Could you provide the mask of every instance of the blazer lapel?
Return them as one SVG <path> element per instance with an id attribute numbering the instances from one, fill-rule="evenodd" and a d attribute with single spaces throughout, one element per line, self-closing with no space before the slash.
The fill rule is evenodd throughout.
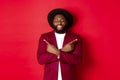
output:
<path id="1" fill-rule="evenodd" d="M 55 32 L 53 30 L 50 38 L 52 39 L 50 39 L 53 45 L 58 48 L 57 45 L 56 37 L 55 36 Z M 68 32 L 67 30 L 64 38 L 63 45 L 61 46 L 63 46 L 67 43 L 69 42 L 69 31 Z"/>
<path id="2" fill-rule="evenodd" d="M 57 45 L 56 36 L 55 38 L 55 33 L 56 32 L 52 31 L 51 35 L 50 39 L 51 37 L 51 41 L 54 46 L 58 48 Z"/>
<path id="3" fill-rule="evenodd" d="M 66 31 L 66 34 L 64 38 L 63 46 L 68 42 L 69 38 L 69 31 Z"/>

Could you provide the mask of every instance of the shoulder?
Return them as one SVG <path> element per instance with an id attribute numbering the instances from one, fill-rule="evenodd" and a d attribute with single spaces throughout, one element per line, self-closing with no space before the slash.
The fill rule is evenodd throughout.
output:
<path id="1" fill-rule="evenodd" d="M 70 41 L 71 40 L 78 39 L 78 42 L 81 42 L 82 39 L 81 38 L 79 34 L 79 33 L 74 32 L 70 31 L 67 31 L 67 39 L 68 37 Z"/>
<path id="2" fill-rule="evenodd" d="M 80 37 L 79 33 L 70 31 L 68 31 L 67 34 L 68 34 L 72 37 Z"/>
<path id="3" fill-rule="evenodd" d="M 41 34 L 41 36 L 45 36 L 43 37 L 48 36 L 49 36 L 55 32 L 51 31 L 50 32 L 46 32 Z"/>
<path id="4" fill-rule="evenodd" d="M 39 38 L 39 40 L 46 39 L 50 38 L 52 34 L 53 36 L 54 32 L 52 31 L 48 32 L 46 32 L 41 34 Z"/>

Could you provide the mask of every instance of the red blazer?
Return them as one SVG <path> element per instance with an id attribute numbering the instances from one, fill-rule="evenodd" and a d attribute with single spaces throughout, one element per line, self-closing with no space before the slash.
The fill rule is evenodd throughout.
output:
<path id="1" fill-rule="evenodd" d="M 68 31 L 67 31 L 64 39 L 63 46 L 69 42 L 75 39 L 78 39 L 78 41 L 74 43 L 75 47 L 73 51 L 68 53 L 61 51 L 60 52 L 60 59 L 58 59 L 56 55 L 48 52 L 46 50 L 47 46 L 46 46 L 47 44 L 42 40 L 45 39 L 52 44 L 57 47 L 56 39 L 55 36 L 54 31 L 52 31 L 47 33 L 42 34 L 39 41 L 39 45 L 37 55 L 38 62 L 41 64 L 45 64 L 44 80 L 57 80 L 58 76 L 58 61 L 60 61 L 61 66 L 62 80 L 76 80 L 75 69 L 75 65 L 77 65 L 81 63 L 80 56 L 81 56 L 81 52 L 80 48 L 81 50 L 80 46 L 81 48 L 80 42 L 81 44 L 80 39 L 80 38 L 78 34 Z"/>

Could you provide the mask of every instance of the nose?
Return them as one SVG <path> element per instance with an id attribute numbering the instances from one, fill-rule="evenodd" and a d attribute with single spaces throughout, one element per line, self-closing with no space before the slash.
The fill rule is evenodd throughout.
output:
<path id="1" fill-rule="evenodd" d="M 63 23 L 61 22 L 60 20 L 58 23 L 59 25 Z"/>

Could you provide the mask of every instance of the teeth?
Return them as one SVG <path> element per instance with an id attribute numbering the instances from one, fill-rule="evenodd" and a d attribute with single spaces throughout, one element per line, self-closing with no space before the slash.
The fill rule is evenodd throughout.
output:
<path id="1" fill-rule="evenodd" d="M 62 29 L 62 25 L 58 25 L 57 28 L 58 30 Z"/>
<path id="2" fill-rule="evenodd" d="M 63 26 L 59 25 L 58 25 L 59 28 Z"/>

